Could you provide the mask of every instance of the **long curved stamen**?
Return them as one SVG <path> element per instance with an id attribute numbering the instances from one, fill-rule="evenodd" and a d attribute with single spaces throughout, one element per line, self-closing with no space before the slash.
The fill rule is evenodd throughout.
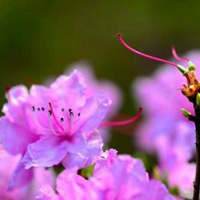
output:
<path id="1" fill-rule="evenodd" d="M 137 119 L 140 115 L 142 111 L 142 108 L 139 108 L 139 109 L 135 116 L 130 119 L 122 121 L 114 122 L 105 122 L 100 125 L 100 127 L 106 127 L 119 126 L 126 125 L 131 123 L 135 121 L 136 119 L 137 121 Z"/>
<path id="2" fill-rule="evenodd" d="M 145 54 L 134 49 L 126 44 L 122 38 L 120 33 L 117 34 L 117 35 L 120 41 L 124 47 L 125 47 L 132 52 L 140 56 L 153 60 L 164 63 L 171 65 L 175 67 L 178 67 L 178 65 L 172 62 L 159 58 L 149 55 Z"/>
<path id="3" fill-rule="evenodd" d="M 177 60 L 184 61 L 190 62 L 189 61 L 189 59 L 184 57 L 184 58 L 179 57 L 177 54 L 174 46 L 173 45 L 171 49 L 173 57 Z"/>
<path id="4" fill-rule="evenodd" d="M 52 113 L 52 115 L 56 123 L 60 129 L 64 132 L 64 128 L 60 125 L 56 117 L 51 104 L 49 101 L 49 106 Z"/>

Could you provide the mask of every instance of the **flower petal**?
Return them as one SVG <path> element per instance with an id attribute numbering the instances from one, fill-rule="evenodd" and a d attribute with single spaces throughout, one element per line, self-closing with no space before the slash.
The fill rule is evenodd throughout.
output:
<path id="1" fill-rule="evenodd" d="M 66 140 L 63 140 L 63 138 L 58 137 L 51 135 L 53 136 L 46 136 L 41 138 L 41 139 L 34 143 L 29 145 L 28 148 L 27 152 L 23 158 L 22 162 L 26 163 L 25 164 L 25 168 L 27 168 L 27 169 L 33 166 L 36 167 L 40 166 L 49 167 L 59 164 L 66 155 L 67 151 L 67 146 L 68 144 Z"/>
<path id="2" fill-rule="evenodd" d="M 100 136 L 97 132 L 93 132 L 88 139 L 84 139 L 80 132 L 69 146 L 68 148 L 68 152 L 66 156 L 62 162 L 65 167 L 68 168 L 74 167 L 83 168 L 91 165 L 95 162 L 97 158 L 100 154 L 102 150 L 102 146 L 103 146 L 102 140 Z"/>
<path id="3" fill-rule="evenodd" d="M 24 169 L 24 164 L 21 162 L 19 162 L 18 165 L 15 170 L 13 174 L 12 175 L 11 179 L 8 186 L 8 190 L 13 190 L 14 188 L 18 188 L 22 187 L 26 185 L 28 185 L 28 183 L 32 181 L 33 177 L 33 169 Z"/>
<path id="4" fill-rule="evenodd" d="M 1 117 L 0 120 L 0 140 L 2 143 L 6 151 L 7 151 L 11 154 L 15 155 L 19 153 L 24 153 L 26 150 L 28 144 L 35 141 L 37 138 L 37 136 L 15 123 L 11 123 L 6 117 Z"/>
<path id="5" fill-rule="evenodd" d="M 60 199 L 55 192 L 50 186 L 51 185 L 43 185 L 40 190 L 40 194 L 37 196 L 36 196 L 35 200 L 58 200 Z"/>
<path id="6" fill-rule="evenodd" d="M 80 129 L 83 133 L 90 133 L 94 131 L 94 130 L 98 128 L 102 121 L 105 117 L 111 104 L 111 100 L 109 98 L 105 97 L 103 93 L 99 93 L 98 95 L 94 97 L 87 100 L 86 104 L 81 112 L 81 120 L 80 124 L 82 123 L 82 125 L 80 125 Z"/>

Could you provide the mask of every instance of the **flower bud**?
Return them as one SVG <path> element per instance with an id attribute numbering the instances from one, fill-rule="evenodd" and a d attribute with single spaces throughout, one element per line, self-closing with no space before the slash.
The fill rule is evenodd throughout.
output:
<path id="1" fill-rule="evenodd" d="M 194 70 L 193 71 L 197 68 L 196 67 L 190 60 L 188 63 L 188 70 L 190 71 Z"/>
<path id="2" fill-rule="evenodd" d="M 196 105 L 199 106 L 200 106 L 200 93 L 197 93 L 196 98 Z"/>
<path id="3" fill-rule="evenodd" d="M 186 75 L 188 72 L 188 70 L 182 66 L 181 65 L 177 65 L 178 70 L 184 75 Z"/>
<path id="4" fill-rule="evenodd" d="M 181 108 L 181 110 L 184 116 L 189 119 L 189 118 L 191 115 L 191 113 L 185 109 L 183 108 Z"/>

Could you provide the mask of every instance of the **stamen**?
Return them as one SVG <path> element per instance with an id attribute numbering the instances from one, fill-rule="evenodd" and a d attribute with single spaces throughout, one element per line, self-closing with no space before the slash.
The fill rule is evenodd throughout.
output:
<path id="1" fill-rule="evenodd" d="M 36 107 L 32 106 L 32 110 L 34 113 L 35 109 L 35 108 Z"/>
<path id="2" fill-rule="evenodd" d="M 38 121 L 35 115 L 35 110 L 36 112 L 35 106 L 32 106 L 32 114 L 35 124 L 36 124 L 40 126 L 42 126 L 40 122 L 41 121 Z"/>
<path id="3" fill-rule="evenodd" d="M 53 109 L 51 103 L 49 101 L 49 106 L 52 113 L 52 115 L 56 123 L 60 129 L 64 132 L 64 128 L 60 125 L 56 117 L 54 111 L 53 113 Z"/>
<path id="4" fill-rule="evenodd" d="M 72 132 L 72 130 L 74 122 L 74 114 L 71 108 L 67 111 L 69 111 L 70 119 L 69 117 L 70 122 L 69 127 L 69 134 L 68 132 L 69 136 Z"/>
<path id="5" fill-rule="evenodd" d="M 80 118 L 80 112 L 77 114 L 78 118 L 77 119 L 74 123 L 74 124 L 78 122 Z"/>
<path id="6" fill-rule="evenodd" d="M 184 57 L 184 58 L 179 57 L 177 54 L 174 46 L 173 45 L 171 49 L 173 57 L 177 60 L 190 62 L 188 61 L 191 61 L 189 59 Z"/>
<path id="7" fill-rule="evenodd" d="M 48 110 L 48 117 L 50 128 L 52 132 L 54 135 L 59 135 L 57 136 L 62 135 L 60 133 L 56 133 L 56 132 L 53 127 L 52 120 L 51 115 L 52 117 L 52 111 L 50 110 Z"/>
<path id="8" fill-rule="evenodd" d="M 50 110 L 48 110 L 49 117 L 50 116 L 52 115 L 52 111 Z"/>
<path id="9" fill-rule="evenodd" d="M 73 112 L 70 112 L 70 117 L 73 117 L 74 116 Z"/>
<path id="10" fill-rule="evenodd" d="M 142 108 L 139 108 L 139 109 L 135 116 L 130 119 L 122 121 L 114 122 L 105 122 L 100 125 L 100 127 L 107 127 L 120 126 L 129 124 L 135 121 L 136 119 L 137 121 L 137 119 L 140 115 L 142 111 Z"/>
<path id="11" fill-rule="evenodd" d="M 164 63 L 171 65 L 175 67 L 177 67 L 177 64 L 174 63 L 170 61 L 159 58 L 149 55 L 145 54 L 134 49 L 126 44 L 122 38 L 120 33 L 117 34 L 117 35 L 119 39 L 123 46 L 132 52 L 140 56 L 153 60 Z"/>
<path id="12" fill-rule="evenodd" d="M 60 119 L 62 123 L 64 120 L 65 119 L 61 117 Z"/>

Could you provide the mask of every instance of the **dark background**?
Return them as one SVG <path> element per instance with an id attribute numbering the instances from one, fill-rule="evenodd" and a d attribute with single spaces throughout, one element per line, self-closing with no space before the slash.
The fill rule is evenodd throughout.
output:
<path id="1" fill-rule="evenodd" d="M 43 82 L 48 76 L 57 76 L 63 73 L 66 66 L 74 62 L 82 60 L 87 60 L 92 63 L 96 76 L 100 79 L 109 79 L 116 83 L 121 89 L 124 95 L 124 103 L 120 111 L 121 115 L 129 116 L 134 115 L 137 107 L 135 104 L 131 94 L 131 84 L 134 78 L 140 75 L 146 75 L 155 70 L 158 63 L 139 57 L 130 53 L 121 45 L 116 36 L 118 32 L 122 33 L 125 41 L 137 49 L 149 54 L 167 59 L 171 57 L 170 46 L 175 45 L 177 50 L 180 54 L 192 49 L 200 48 L 200 1 L 186 0 L 151 1 L 143 0 L 122 1 L 116 0 L 83 0 L 65 1 L 60 0 L 56 1 L 48 0 L 0 0 L 0 102 L 2 105 L 5 101 L 4 97 L 7 84 L 10 85 L 24 84 L 28 86 L 34 83 L 39 84 Z M 114 130 L 113 139 L 109 146 L 116 148 L 122 153 L 133 153 L 133 148 L 131 134 L 136 124 Z M 118 115 L 113 119 L 119 119 Z"/>

